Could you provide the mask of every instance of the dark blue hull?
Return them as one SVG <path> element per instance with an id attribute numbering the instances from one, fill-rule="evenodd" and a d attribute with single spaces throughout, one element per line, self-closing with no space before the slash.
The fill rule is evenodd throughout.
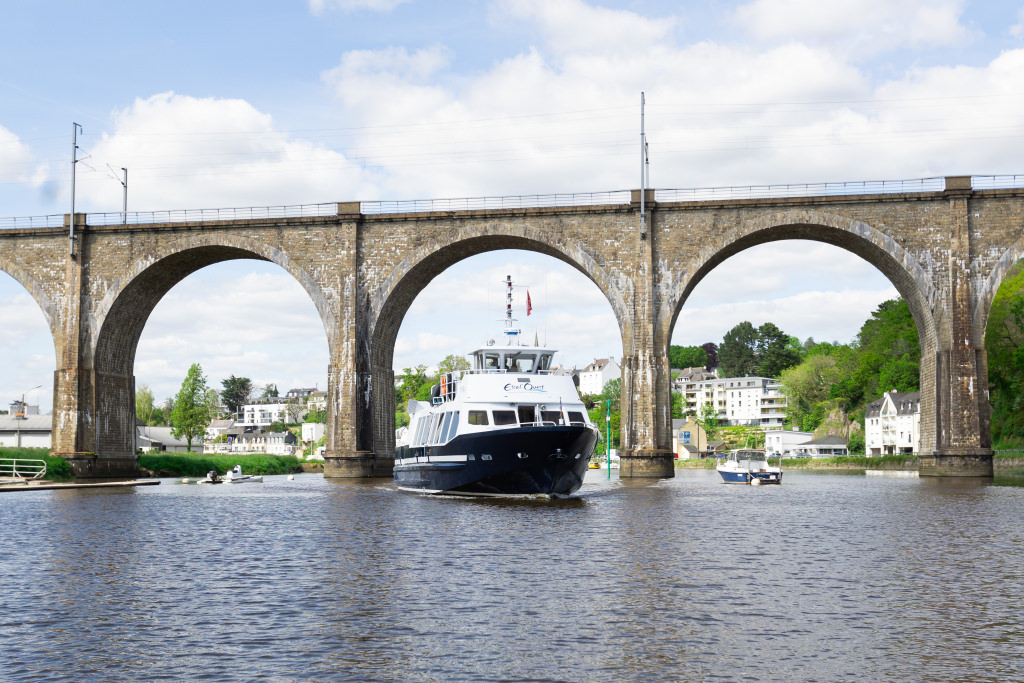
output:
<path id="1" fill-rule="evenodd" d="M 580 488 L 597 441 L 597 430 L 577 425 L 518 427 L 457 436 L 444 446 L 410 448 L 404 445 L 396 449 L 394 479 L 399 488 L 434 493 L 446 493 L 470 495 L 527 495 L 532 494 L 565 495 L 573 493 Z"/>

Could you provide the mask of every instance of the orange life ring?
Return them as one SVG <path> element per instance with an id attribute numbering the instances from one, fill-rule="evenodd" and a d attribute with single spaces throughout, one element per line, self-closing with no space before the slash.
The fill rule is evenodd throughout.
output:
<path id="1" fill-rule="evenodd" d="M 441 380 L 441 388 L 440 392 L 442 396 L 447 396 L 447 375 L 442 375 Z"/>

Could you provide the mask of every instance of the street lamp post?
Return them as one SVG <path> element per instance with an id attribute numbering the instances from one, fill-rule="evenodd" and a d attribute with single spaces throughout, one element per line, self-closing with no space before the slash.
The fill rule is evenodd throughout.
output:
<path id="1" fill-rule="evenodd" d="M 20 431 L 20 420 L 25 419 L 26 411 L 26 394 L 36 389 L 41 388 L 42 385 L 38 385 L 25 392 L 23 392 L 20 405 L 21 414 L 15 414 L 16 436 L 16 447 L 21 448 Z"/>
<path id="2" fill-rule="evenodd" d="M 606 403 L 606 447 L 607 469 L 607 476 L 609 480 L 611 476 L 610 443 L 611 445 L 610 436 L 610 398 Z"/>

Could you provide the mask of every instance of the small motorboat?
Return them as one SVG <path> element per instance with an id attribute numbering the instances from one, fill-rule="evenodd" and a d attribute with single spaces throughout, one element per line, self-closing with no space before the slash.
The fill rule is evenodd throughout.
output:
<path id="1" fill-rule="evenodd" d="M 263 483 L 263 475 L 242 475 L 241 465 L 235 465 L 232 469 L 227 472 L 222 479 L 223 483 Z"/>
<path id="2" fill-rule="evenodd" d="M 216 470 L 209 471 L 205 478 L 195 480 L 183 479 L 182 483 L 188 484 L 193 483 L 197 484 L 246 483 L 263 483 L 263 475 L 246 475 L 242 474 L 240 465 L 236 465 L 222 477 Z"/>
<path id="3" fill-rule="evenodd" d="M 750 484 L 754 485 L 765 484 L 781 484 L 782 475 L 781 458 L 779 466 L 769 466 L 765 450 L 744 448 L 731 450 L 728 457 L 724 462 L 717 465 L 716 469 L 721 476 L 724 483 Z"/>

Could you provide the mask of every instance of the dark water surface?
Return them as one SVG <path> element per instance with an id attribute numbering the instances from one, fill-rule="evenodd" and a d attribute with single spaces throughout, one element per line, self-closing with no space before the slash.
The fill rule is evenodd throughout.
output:
<path id="1" fill-rule="evenodd" d="M 1024 679 L 1024 489 L 967 482 L 790 472 L 783 487 L 724 486 L 713 471 L 684 471 L 671 480 L 625 484 L 594 471 L 577 497 L 565 500 L 470 500 L 401 494 L 387 481 L 335 481 L 312 475 L 266 478 L 264 485 L 186 486 L 167 479 L 155 487 L 0 494 L 0 680 L 545 681 L 1003 681 Z"/>

